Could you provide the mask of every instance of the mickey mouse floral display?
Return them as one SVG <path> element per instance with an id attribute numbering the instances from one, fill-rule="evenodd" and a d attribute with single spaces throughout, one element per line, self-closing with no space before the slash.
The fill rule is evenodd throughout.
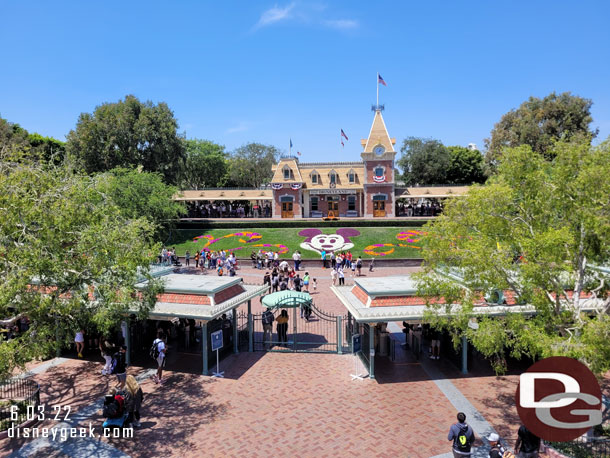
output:
<path id="1" fill-rule="evenodd" d="M 421 249 L 421 247 L 415 244 L 420 241 L 421 231 L 413 230 L 399 232 L 395 237 L 401 242 L 407 242 L 395 244 L 387 243 L 372 244 L 364 248 L 364 253 L 371 256 L 385 256 L 393 253 L 395 249 L 394 247 L 401 247 L 405 248 L 407 247 L 417 249 Z M 393 247 L 387 250 L 378 250 L 383 247 Z"/>
<path id="2" fill-rule="evenodd" d="M 297 234 L 307 238 L 300 245 L 300 247 L 306 250 L 314 251 L 321 254 L 322 251 L 329 252 L 347 251 L 354 247 L 354 244 L 351 242 L 350 237 L 360 236 L 360 232 L 357 230 L 349 228 L 341 228 L 337 230 L 335 234 L 325 234 L 319 229 L 310 228 L 302 230 Z"/>

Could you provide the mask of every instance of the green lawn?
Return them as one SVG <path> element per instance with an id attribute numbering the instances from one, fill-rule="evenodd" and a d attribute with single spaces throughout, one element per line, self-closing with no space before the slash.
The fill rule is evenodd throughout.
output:
<path id="1" fill-rule="evenodd" d="M 347 251 L 344 244 L 352 242 L 354 246 L 349 249 L 356 258 L 359 254 L 366 258 L 421 258 L 419 238 L 419 232 L 423 228 L 403 227 L 373 227 L 308 229 L 307 227 L 293 228 L 238 229 L 192 230 L 177 230 L 167 246 L 176 248 L 178 255 L 183 256 L 188 249 L 192 256 L 209 242 L 208 249 L 214 251 L 234 249 L 238 258 L 249 258 L 252 250 L 267 250 L 280 251 L 280 257 L 288 259 L 297 248 L 301 252 L 303 259 L 319 259 L 320 255 L 315 251 L 302 248 L 300 244 L 307 241 L 319 249 L 324 245 L 327 251 Z M 298 234 L 303 230 L 310 231 L 309 237 Z M 382 247 L 370 247 L 377 244 L 389 244 Z M 252 238 L 248 233 L 254 233 L 259 235 Z M 399 233 L 403 233 L 400 240 L 396 237 Z M 203 238 L 194 240 L 198 236 Z M 320 230 L 325 231 L 319 235 Z M 325 238 L 323 234 L 329 234 Z M 388 254 L 382 255 L 382 251 Z"/>

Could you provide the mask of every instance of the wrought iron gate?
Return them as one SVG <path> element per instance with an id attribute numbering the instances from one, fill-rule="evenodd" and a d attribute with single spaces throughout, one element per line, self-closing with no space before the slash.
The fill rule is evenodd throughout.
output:
<path id="1" fill-rule="evenodd" d="M 285 342 L 280 341 L 280 333 L 278 333 L 277 318 L 280 314 L 280 310 L 273 311 L 274 319 L 270 332 L 266 334 L 262 321 L 262 314 L 251 314 L 251 323 L 248 323 L 248 315 L 244 312 L 238 313 L 238 330 L 240 351 L 270 351 L 293 352 L 343 353 L 350 351 L 350 338 L 347 331 L 347 316 L 337 315 L 332 315 L 323 311 L 315 305 L 311 306 L 309 315 L 306 308 L 297 308 L 287 309 L 289 318 Z M 252 342 L 250 343 L 249 327 L 252 327 Z"/>

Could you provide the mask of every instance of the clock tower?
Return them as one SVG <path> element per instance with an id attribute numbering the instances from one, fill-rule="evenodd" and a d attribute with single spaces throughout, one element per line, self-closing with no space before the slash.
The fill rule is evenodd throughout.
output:
<path id="1" fill-rule="evenodd" d="M 396 153 L 394 149 L 396 138 L 390 138 L 381 112 L 383 108 L 378 105 L 374 107 L 375 113 L 371 129 L 368 138 L 360 141 L 364 149 L 361 155 L 364 165 L 364 217 L 376 217 L 395 216 L 395 198 L 394 194 L 395 178 L 394 161 Z"/>

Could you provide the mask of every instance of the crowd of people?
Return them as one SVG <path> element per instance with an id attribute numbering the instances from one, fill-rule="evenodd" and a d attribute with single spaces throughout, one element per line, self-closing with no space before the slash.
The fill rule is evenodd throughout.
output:
<path id="1" fill-rule="evenodd" d="M 414 203 L 413 199 L 409 199 L 406 203 L 399 200 L 396 205 L 396 215 L 409 217 L 420 216 L 437 216 L 441 214 L 443 210 L 443 206 L 441 202 L 435 199 L 423 201 L 421 199 Z"/>
<path id="2" fill-rule="evenodd" d="M 249 201 L 238 202 L 222 201 L 221 202 L 201 203 L 192 203 L 187 206 L 187 218 L 267 218 L 271 217 L 271 207 L 269 203 L 261 204 L 259 201 L 253 204 Z"/>
<path id="3" fill-rule="evenodd" d="M 497 433 L 492 433 L 486 438 L 490 446 L 489 454 L 489 458 L 514 458 L 517 456 L 520 458 L 538 458 L 542 440 L 528 430 L 525 425 L 521 425 L 518 431 L 514 452 L 503 446 L 500 437 Z M 462 412 L 457 413 L 457 422 L 451 425 L 448 435 L 448 440 L 453 442 L 452 450 L 454 458 L 466 458 L 471 456 L 473 452 L 472 447 L 476 439 L 474 432 L 471 426 L 466 423 L 466 415 Z"/>

